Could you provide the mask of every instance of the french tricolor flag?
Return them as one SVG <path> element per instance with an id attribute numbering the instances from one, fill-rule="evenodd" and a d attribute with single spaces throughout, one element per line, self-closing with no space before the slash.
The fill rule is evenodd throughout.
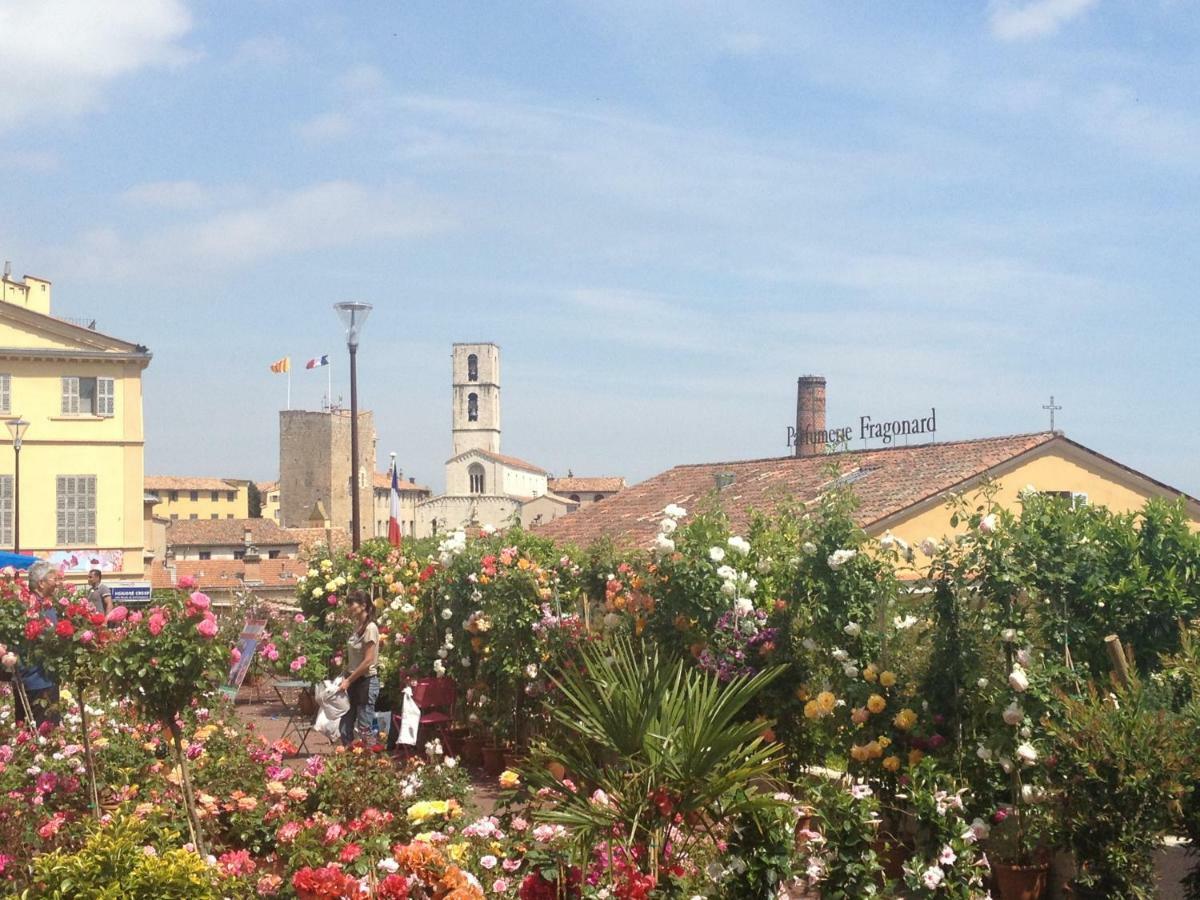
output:
<path id="1" fill-rule="evenodd" d="M 393 463 L 389 508 L 388 540 L 391 545 L 397 547 L 401 545 L 402 538 L 400 522 L 400 505 L 398 475 L 397 469 Z"/>
<path id="2" fill-rule="evenodd" d="M 306 369 L 313 369 L 329 365 L 329 359 L 328 355 L 322 355 L 322 356 L 308 360 L 305 366 Z"/>

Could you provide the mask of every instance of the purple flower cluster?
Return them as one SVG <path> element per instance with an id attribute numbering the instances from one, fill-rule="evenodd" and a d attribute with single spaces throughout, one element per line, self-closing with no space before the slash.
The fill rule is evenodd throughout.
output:
<path id="1" fill-rule="evenodd" d="M 729 610 L 721 616 L 716 625 L 709 643 L 699 654 L 698 663 L 701 668 L 715 674 L 721 682 L 726 682 L 737 676 L 752 675 L 757 672 L 764 645 L 773 642 L 777 636 L 777 629 L 766 627 L 767 613 L 761 610 L 740 614 L 735 610 Z"/>

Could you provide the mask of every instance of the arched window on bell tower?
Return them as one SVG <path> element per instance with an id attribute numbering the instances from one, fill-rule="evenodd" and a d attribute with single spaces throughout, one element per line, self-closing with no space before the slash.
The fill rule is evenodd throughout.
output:
<path id="1" fill-rule="evenodd" d="M 478 421 L 479 414 L 478 409 L 478 396 L 475 392 L 468 395 L 468 412 L 467 419 L 472 422 Z"/>
<path id="2" fill-rule="evenodd" d="M 479 381 L 478 374 L 478 358 L 476 354 L 470 354 L 467 358 L 467 375 L 468 381 L 475 382 Z"/>
<path id="3" fill-rule="evenodd" d="M 478 463 L 474 463 L 469 466 L 468 470 L 470 489 L 470 493 L 475 494 L 483 494 L 485 490 L 485 471 L 483 466 Z"/>

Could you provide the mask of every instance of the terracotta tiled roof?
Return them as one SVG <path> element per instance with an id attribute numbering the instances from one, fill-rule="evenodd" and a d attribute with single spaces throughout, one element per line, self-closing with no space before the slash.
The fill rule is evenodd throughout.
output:
<path id="1" fill-rule="evenodd" d="M 545 470 L 536 465 L 521 459 L 477 448 L 465 451 L 452 459 L 456 460 L 473 453 L 481 455 L 494 461 L 513 468 L 518 468 L 538 474 L 548 474 Z"/>
<path id="2" fill-rule="evenodd" d="M 301 559 L 263 559 L 258 564 L 237 560 L 174 561 L 172 565 L 176 579 L 188 576 L 196 579 L 199 589 L 203 591 L 228 591 L 241 589 L 243 580 L 250 582 L 248 589 L 294 590 L 298 579 L 307 572 L 308 564 Z M 159 563 L 151 566 L 150 579 L 152 588 L 167 589 L 174 587 L 171 569 Z M 261 580 L 261 585 L 253 584 Z"/>
<path id="3" fill-rule="evenodd" d="M 241 482 L 236 479 L 230 479 L 184 476 L 144 476 L 144 488 L 148 491 L 193 490 L 216 490 L 221 491 L 236 490 Z"/>
<path id="4" fill-rule="evenodd" d="M 398 488 L 401 493 L 408 492 L 431 492 L 428 487 L 411 482 L 401 477 L 398 483 Z M 377 489 L 386 489 L 390 491 L 391 483 L 391 475 L 387 472 L 377 472 L 374 476 L 374 487 Z"/>
<path id="5" fill-rule="evenodd" d="M 317 527 L 289 528 L 287 531 L 299 540 L 299 555 L 303 558 L 307 558 L 315 547 L 326 543 L 327 536 L 326 529 Z M 329 530 L 329 537 L 335 551 L 341 549 L 347 549 L 350 545 L 350 537 L 349 532 L 346 528 L 334 527 Z"/>
<path id="6" fill-rule="evenodd" d="M 560 494 L 583 493 L 611 493 L 619 491 L 625 488 L 625 479 L 621 477 L 568 477 L 564 478 L 548 478 L 548 485 L 550 490 Z"/>
<path id="7" fill-rule="evenodd" d="M 251 542 L 258 547 L 278 546 L 299 544 L 301 535 L 294 533 L 302 529 L 284 529 L 273 520 L 266 518 L 247 518 L 243 519 L 215 519 L 175 520 L 168 526 L 166 538 L 168 546 L 222 545 L 227 546 L 232 545 L 241 546 L 244 542 L 244 535 L 247 528 L 251 533 Z"/>
<path id="8" fill-rule="evenodd" d="M 260 493 L 264 495 L 278 489 L 278 481 L 271 481 L 269 482 L 258 482 L 256 486 Z"/>
<path id="9" fill-rule="evenodd" d="M 734 480 L 720 492 L 720 502 L 735 529 L 746 526 L 752 510 L 769 512 L 785 499 L 813 501 L 840 476 L 831 476 L 830 467 L 835 465 L 859 498 L 858 522 L 866 526 L 952 489 L 998 465 L 1056 439 L 1055 433 L 1036 433 L 1016 436 L 847 452 L 806 458 L 789 457 L 678 466 L 569 515 L 537 528 L 538 534 L 583 546 L 605 536 L 625 546 L 650 546 L 665 507 L 673 503 L 691 510 L 714 492 L 717 474 L 731 474 Z"/>

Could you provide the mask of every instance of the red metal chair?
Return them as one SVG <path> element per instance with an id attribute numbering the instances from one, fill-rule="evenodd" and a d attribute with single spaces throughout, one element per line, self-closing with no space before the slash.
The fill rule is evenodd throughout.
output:
<path id="1" fill-rule="evenodd" d="M 454 719 L 454 709 L 457 697 L 457 688 L 453 679 L 445 677 L 418 680 L 411 684 L 414 701 L 421 710 L 416 746 L 421 747 L 435 737 L 441 741 L 444 751 L 452 755 L 457 749 L 447 746 L 448 734 Z"/>

